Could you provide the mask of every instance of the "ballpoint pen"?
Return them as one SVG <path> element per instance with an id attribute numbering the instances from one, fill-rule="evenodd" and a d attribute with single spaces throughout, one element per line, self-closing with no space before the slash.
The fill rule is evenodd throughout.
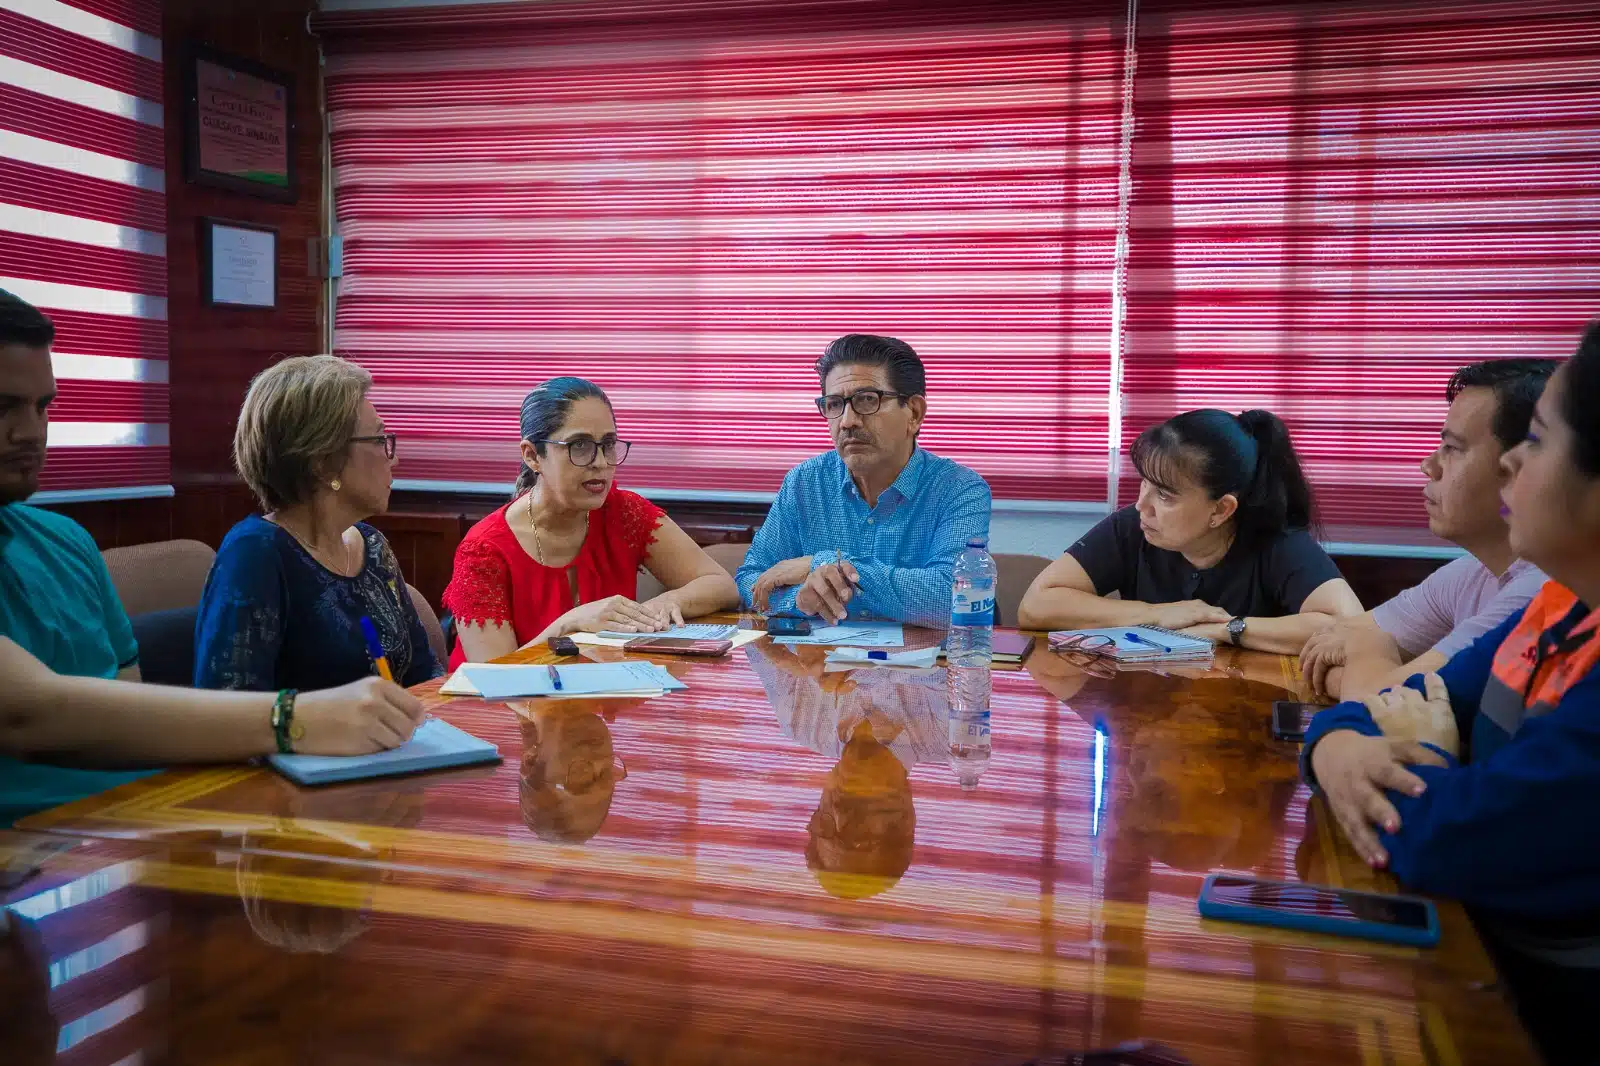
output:
<path id="1" fill-rule="evenodd" d="M 369 654 L 380 677 L 387 681 L 393 682 L 394 678 L 376 629 L 370 617 L 364 615 L 358 620 L 368 647 Z"/>
<path id="2" fill-rule="evenodd" d="M 557 691 L 561 691 L 563 687 L 557 667 L 550 664 L 547 668 L 548 674 L 553 690 Z"/>
<path id="3" fill-rule="evenodd" d="M 1172 649 L 1156 642 L 1138 633 L 1131 631 L 1124 633 L 1124 638 L 1132 643 L 1139 644 L 1144 644 L 1155 648 L 1164 653 L 1170 653 Z"/>
<path id="4" fill-rule="evenodd" d="M 851 591 L 852 598 L 860 592 L 859 586 L 850 577 L 843 567 L 846 561 L 844 553 L 837 548 L 837 541 L 835 550 L 836 560 L 835 564 Z"/>

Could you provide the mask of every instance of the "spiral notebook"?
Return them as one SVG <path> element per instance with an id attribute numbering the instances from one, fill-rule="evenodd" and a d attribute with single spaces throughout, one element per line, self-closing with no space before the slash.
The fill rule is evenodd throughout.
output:
<path id="1" fill-rule="evenodd" d="M 275 770 L 299 785 L 313 786 L 501 761 L 497 746 L 473 736 L 444 721 L 430 717 L 419 726 L 407 742 L 393 749 L 361 756 L 326 756 L 299 754 L 275 754 L 266 760 Z"/>
<path id="2" fill-rule="evenodd" d="M 1214 657 L 1215 643 L 1209 639 L 1193 637 L 1155 626 L 1140 625 L 1095 629 L 1052 631 L 1049 635 L 1049 647 L 1056 651 L 1073 651 L 1110 658 L 1120 663 L 1139 663 L 1206 660 Z"/>

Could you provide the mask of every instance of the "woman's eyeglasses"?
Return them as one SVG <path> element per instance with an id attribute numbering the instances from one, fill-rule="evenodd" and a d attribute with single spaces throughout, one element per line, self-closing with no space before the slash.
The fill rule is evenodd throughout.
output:
<path id="1" fill-rule="evenodd" d="M 619 466 L 623 463 L 631 447 L 630 442 L 614 438 L 608 438 L 602 441 L 584 438 L 571 441 L 564 441 L 549 439 L 541 439 L 537 442 L 566 447 L 570 463 L 580 467 L 587 467 L 593 465 L 599 455 L 603 453 L 608 463 Z"/>
<path id="2" fill-rule="evenodd" d="M 1103 654 L 1116 646 L 1114 638 L 1101 634 L 1077 634 L 1072 636 L 1064 637 L 1050 642 L 1051 649 L 1060 652 L 1078 652 L 1094 654 Z"/>
<path id="3" fill-rule="evenodd" d="M 386 457 L 391 460 L 395 458 L 397 447 L 397 434 L 393 433 L 356 436 L 350 438 L 350 443 L 383 443 Z"/>
<path id="4" fill-rule="evenodd" d="M 1115 660 L 1110 656 L 1116 645 L 1115 639 L 1099 634 L 1079 634 L 1057 640 L 1051 640 L 1049 644 L 1050 650 L 1056 653 L 1068 664 L 1093 676 L 1103 678 L 1115 677 L 1117 670 Z"/>

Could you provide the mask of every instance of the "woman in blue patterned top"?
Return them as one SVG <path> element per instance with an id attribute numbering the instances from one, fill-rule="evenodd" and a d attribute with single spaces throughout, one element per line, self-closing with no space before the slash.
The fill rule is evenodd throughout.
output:
<path id="1" fill-rule="evenodd" d="M 225 538 L 207 582 L 197 618 L 195 686 L 239 690 L 318 689 L 343 685 L 374 672 L 360 624 L 363 615 L 374 622 L 396 682 L 409 687 L 440 674 L 395 556 L 382 534 L 362 520 L 387 510 L 395 443 L 367 396 L 372 380 L 366 371 L 330 354 L 286 359 L 261 373 L 252 383 L 241 410 L 234 442 L 236 468 L 262 504 L 265 514 L 244 519 Z"/>

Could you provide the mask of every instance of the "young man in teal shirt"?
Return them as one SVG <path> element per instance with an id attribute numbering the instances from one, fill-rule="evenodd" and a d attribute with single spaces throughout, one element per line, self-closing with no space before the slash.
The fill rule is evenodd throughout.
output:
<path id="1" fill-rule="evenodd" d="M 37 490 L 45 456 L 49 407 L 57 391 L 50 358 L 55 329 L 49 318 L 18 297 L 0 289 L 0 631 L 59 674 L 139 681 L 138 651 L 131 627 L 93 538 L 72 519 L 22 503 Z M 104 790 L 141 775 L 24 763 L 0 756 L 0 828 L 26 814 Z"/>

